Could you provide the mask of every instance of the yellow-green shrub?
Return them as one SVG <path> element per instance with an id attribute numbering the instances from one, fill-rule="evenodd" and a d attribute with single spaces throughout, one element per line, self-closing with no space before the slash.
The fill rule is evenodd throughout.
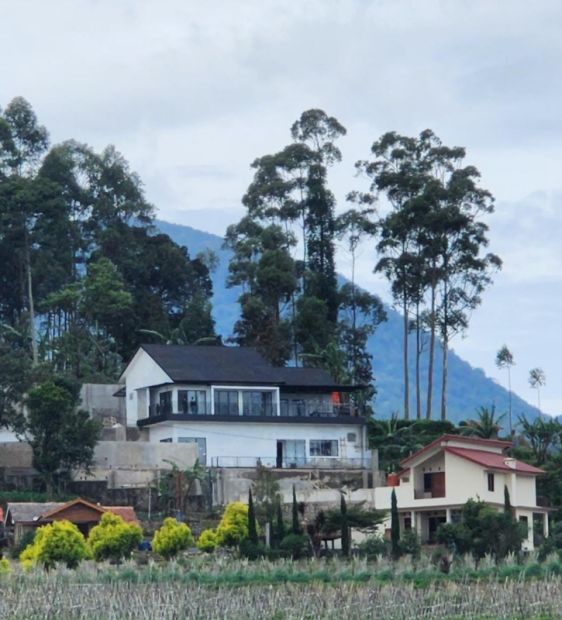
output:
<path id="1" fill-rule="evenodd" d="M 5 558 L 1 558 L 0 561 L 0 576 L 2 576 L 10 574 L 11 570 L 10 562 Z"/>
<path id="2" fill-rule="evenodd" d="M 224 513 L 216 531 L 219 545 L 224 546 L 235 546 L 248 536 L 248 506 L 241 502 L 231 502 L 226 507 Z"/>
<path id="3" fill-rule="evenodd" d="M 185 523 L 181 523 L 173 518 L 166 518 L 161 528 L 156 531 L 152 543 L 152 550 L 166 559 L 173 557 L 181 551 L 186 549 L 194 544 L 194 539 L 190 529 Z"/>
<path id="4" fill-rule="evenodd" d="M 48 569 L 58 562 L 66 564 L 70 568 L 74 568 L 84 559 L 88 559 L 91 555 L 85 539 L 77 526 L 67 520 L 61 520 L 38 528 L 33 541 L 20 555 L 20 561 L 26 570 L 37 564 L 43 564 Z"/>
<path id="5" fill-rule="evenodd" d="M 100 561 L 108 559 L 117 561 L 130 555 L 134 549 L 135 550 L 142 539 L 142 530 L 139 525 L 132 523 L 126 523 L 121 516 L 116 515 L 110 512 L 106 512 L 102 516 L 99 524 L 90 531 L 87 542 L 95 560 Z"/>
<path id="6" fill-rule="evenodd" d="M 216 531 L 212 529 L 206 529 L 201 532 L 196 544 L 197 548 L 203 551 L 210 553 L 214 551 L 218 545 L 218 536 Z"/>

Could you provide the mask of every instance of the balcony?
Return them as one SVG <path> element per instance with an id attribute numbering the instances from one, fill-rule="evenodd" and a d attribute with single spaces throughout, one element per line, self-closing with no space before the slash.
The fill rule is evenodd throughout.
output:
<path id="1" fill-rule="evenodd" d="M 423 489 L 414 489 L 414 499 L 418 500 L 427 499 L 437 498 L 441 498 L 445 497 L 445 490 L 431 491 L 432 490 L 427 491 Z"/>
<path id="2" fill-rule="evenodd" d="M 331 469 L 335 470 L 342 469 L 363 469 L 370 468 L 371 464 L 371 456 L 366 454 L 364 458 L 314 457 L 289 457 L 281 459 L 274 457 L 225 456 L 211 457 L 210 467 L 227 468 L 248 468 L 253 469 L 260 465 L 271 468 L 282 469 Z"/>

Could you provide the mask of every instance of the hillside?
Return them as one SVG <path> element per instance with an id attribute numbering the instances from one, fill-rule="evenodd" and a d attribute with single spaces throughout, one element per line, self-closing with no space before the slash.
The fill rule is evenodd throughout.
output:
<path id="1" fill-rule="evenodd" d="M 380 326 L 369 342 L 369 350 L 373 357 L 374 373 L 378 392 L 375 403 L 376 416 L 386 417 L 402 409 L 402 318 L 396 311 L 387 306 L 388 321 Z M 238 316 L 237 290 L 226 288 L 225 283 L 228 272 L 229 252 L 222 249 L 222 238 L 187 226 L 156 221 L 158 228 L 178 243 L 186 246 L 192 256 L 208 247 L 216 252 L 220 261 L 219 266 L 213 275 L 214 295 L 213 301 L 217 332 L 226 337 L 232 333 L 232 327 Z M 499 412 L 507 411 L 508 392 L 478 368 L 474 368 L 451 350 L 449 354 L 449 418 L 455 422 L 472 417 L 479 406 L 495 404 Z M 538 410 L 514 394 L 513 399 L 514 422 L 519 414 L 532 419 L 538 415 Z M 433 418 L 438 417 L 440 386 L 440 351 L 436 351 L 436 358 Z M 415 414 L 415 396 L 412 392 L 411 411 Z M 427 366 L 424 358 L 421 376 L 426 376 Z M 413 375 L 410 384 L 414 385 Z"/>

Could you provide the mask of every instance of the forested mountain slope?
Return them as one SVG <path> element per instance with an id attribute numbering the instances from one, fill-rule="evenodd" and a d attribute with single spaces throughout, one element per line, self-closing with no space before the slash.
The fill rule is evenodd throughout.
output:
<path id="1" fill-rule="evenodd" d="M 375 414 L 384 418 L 402 409 L 402 318 L 394 309 L 386 306 L 388 320 L 380 326 L 369 342 L 369 350 L 373 357 L 373 366 L 378 394 L 375 401 Z M 237 290 L 226 288 L 225 283 L 228 271 L 229 252 L 222 249 L 222 238 L 187 226 L 157 221 L 156 226 L 176 242 L 188 247 L 191 257 L 208 248 L 216 252 L 219 259 L 218 267 L 212 276 L 214 290 L 213 301 L 217 332 L 226 339 L 232 332 L 232 326 L 238 317 Z M 504 388 L 485 375 L 481 369 L 474 368 L 451 351 L 449 355 L 449 418 L 455 422 L 475 416 L 477 407 L 495 405 L 500 414 L 508 409 L 508 393 Z M 514 422 L 520 414 L 533 420 L 538 414 L 538 410 L 514 394 L 513 399 L 513 410 Z M 438 351 L 436 358 L 433 418 L 438 418 L 440 383 L 440 356 Z M 415 393 L 412 387 L 410 410 L 415 417 Z M 421 376 L 426 377 L 427 365 L 423 359 Z M 414 360 L 412 355 L 411 367 L 412 371 L 411 385 L 414 385 L 413 369 Z M 422 404 L 426 396 L 422 393 Z"/>

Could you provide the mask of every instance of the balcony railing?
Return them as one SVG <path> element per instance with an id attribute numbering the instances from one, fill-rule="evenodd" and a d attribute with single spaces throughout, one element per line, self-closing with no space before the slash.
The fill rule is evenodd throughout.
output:
<path id="1" fill-rule="evenodd" d="M 286 417 L 305 418 L 330 418 L 356 416 L 360 415 L 357 408 L 351 405 L 318 406 L 313 403 L 305 403 L 302 405 L 294 403 L 290 403 L 285 407 L 282 402 L 280 410 L 280 416 Z M 211 409 L 208 403 L 204 406 L 188 407 L 180 411 L 173 411 L 173 407 L 169 405 L 157 403 L 149 406 L 149 417 L 164 415 L 211 415 Z M 256 409 L 248 410 L 242 409 L 241 414 L 239 408 L 215 407 L 214 415 L 221 416 L 238 416 L 257 417 L 264 416 L 269 417 L 276 416 L 276 409 L 272 406 L 265 406 L 256 412 Z"/>
<path id="2" fill-rule="evenodd" d="M 288 457 L 280 460 L 275 457 L 224 456 L 211 457 L 210 462 L 210 467 L 229 468 L 256 468 L 259 464 L 270 468 L 293 469 L 363 469 L 371 467 L 371 458 L 369 454 L 362 458 L 315 457 Z"/>
<path id="3" fill-rule="evenodd" d="M 414 489 L 414 499 L 422 499 L 441 498 L 445 497 L 445 491 L 426 491 L 422 489 Z"/>

